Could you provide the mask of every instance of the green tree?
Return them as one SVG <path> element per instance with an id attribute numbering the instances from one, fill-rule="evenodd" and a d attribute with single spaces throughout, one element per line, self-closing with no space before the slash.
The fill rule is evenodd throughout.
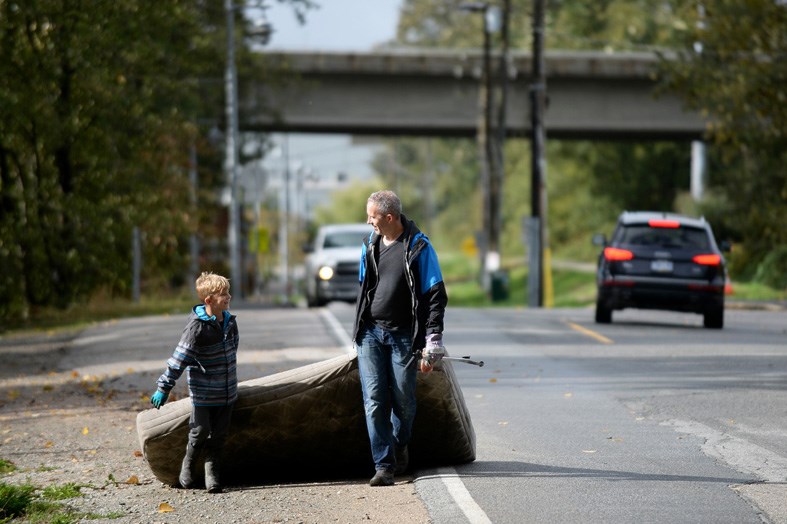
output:
<path id="1" fill-rule="evenodd" d="M 787 174 L 784 167 L 787 162 L 787 4 L 778 0 L 711 0 L 703 3 L 684 24 L 685 30 L 679 51 L 662 62 L 667 87 L 682 96 L 689 107 L 702 111 L 709 119 L 708 136 L 715 144 L 718 176 L 715 195 L 705 207 L 722 221 L 724 230 L 732 233 L 743 245 L 733 251 L 735 266 L 739 271 L 757 274 L 761 280 L 786 286 L 783 275 L 787 272 L 787 261 L 777 262 L 787 250 Z"/>
<path id="2" fill-rule="evenodd" d="M 180 239 L 188 232 L 191 220 L 185 168 L 189 143 L 195 138 L 194 117 L 198 102 L 192 80 L 204 74 L 198 64 L 214 52 L 204 35 L 203 13 L 193 5 L 179 2 L 41 0 L 37 2 L 0 1 L 0 215 L 0 261 L 5 270 L 0 278 L 0 290 L 10 301 L 3 301 L 2 317 L 29 313 L 30 309 L 52 305 L 63 307 L 86 298 L 100 286 L 116 292 L 129 289 L 131 228 L 138 225 L 145 233 L 151 256 L 146 256 L 146 271 L 171 275 Z"/>
<path id="3" fill-rule="evenodd" d="M 671 210 L 678 194 L 687 188 L 689 177 L 689 143 L 661 143 L 558 141 L 549 139 L 547 146 L 548 225 L 552 246 L 568 255 L 591 259 L 593 251 L 588 239 L 591 233 L 609 227 L 622 209 Z M 597 2 L 547 1 L 547 49 L 648 50 L 660 45 L 669 45 L 682 37 L 686 22 L 679 15 L 690 8 L 678 1 L 648 0 L 605 0 Z M 438 209 L 436 238 L 438 242 L 445 232 L 454 239 L 458 228 L 470 235 L 481 229 L 481 195 L 477 149 L 471 139 L 461 142 L 453 140 L 433 140 L 433 163 L 444 167 L 436 171 L 435 193 L 449 196 Z M 403 45 L 480 48 L 482 35 L 481 16 L 460 10 L 461 1 L 407 0 L 404 4 L 398 30 L 398 42 Z M 522 218 L 530 214 L 530 143 L 520 137 L 508 137 L 505 153 L 505 176 L 503 192 L 501 246 L 505 256 L 522 256 Z M 410 175 L 394 180 L 389 173 L 389 158 L 380 158 L 374 165 L 389 185 L 409 183 L 409 191 L 417 201 L 421 196 L 428 167 L 423 150 L 416 139 L 409 139 L 411 154 L 402 154 L 401 140 L 382 157 L 398 156 L 399 171 Z M 530 50 L 532 0 L 513 0 L 511 4 L 511 49 Z M 498 34 L 493 37 L 493 45 L 499 50 L 500 43 Z"/>

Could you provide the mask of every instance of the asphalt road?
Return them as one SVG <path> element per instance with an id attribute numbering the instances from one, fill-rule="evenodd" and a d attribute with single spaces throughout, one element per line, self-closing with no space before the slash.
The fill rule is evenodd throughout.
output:
<path id="1" fill-rule="evenodd" d="M 392 488 L 368 488 L 367 479 L 235 489 L 208 500 L 200 492 L 167 488 L 154 479 L 138 453 L 133 420 L 139 410 L 149 408 L 146 399 L 184 323 L 182 315 L 123 320 L 92 326 L 68 341 L 0 339 L 4 365 L 0 370 L 0 422 L 2 426 L 1 456 L 17 463 L 21 470 L 7 479 L 44 484 L 75 479 L 98 486 L 107 478 L 139 478 L 139 482 L 97 489 L 78 503 L 97 514 L 119 509 L 126 516 L 113 522 L 180 522 L 187 515 L 199 515 L 205 522 L 351 522 L 362 519 L 385 523 L 567 523 L 630 522 L 787 523 L 787 311 L 728 310 L 724 330 L 704 329 L 699 315 L 636 311 L 616 312 L 612 325 L 595 325 L 592 309 L 448 309 L 444 341 L 450 354 L 484 360 L 484 367 L 454 364 L 476 433 L 477 461 L 467 465 L 415 472 Z M 348 350 L 353 306 L 334 302 L 324 309 L 262 309 L 244 305 L 234 309 L 242 329 L 239 373 L 242 381 L 336 356 Z M 165 501 L 176 511 L 163 515 L 158 508 Z M 186 395 L 185 381 L 179 382 L 174 397 Z"/>
<path id="2" fill-rule="evenodd" d="M 787 312 L 727 310 L 725 330 L 704 329 L 700 315 L 637 311 L 617 312 L 611 325 L 595 325 L 590 309 L 533 310 L 527 309 L 451 309 L 447 312 L 445 342 L 451 355 L 468 355 L 485 361 L 484 368 L 455 364 L 477 435 L 477 460 L 469 465 L 417 473 L 415 483 L 434 523 L 479 522 L 509 523 L 560 522 L 787 522 Z M 329 309 L 345 327 L 350 321 L 351 309 L 336 303 Z"/>

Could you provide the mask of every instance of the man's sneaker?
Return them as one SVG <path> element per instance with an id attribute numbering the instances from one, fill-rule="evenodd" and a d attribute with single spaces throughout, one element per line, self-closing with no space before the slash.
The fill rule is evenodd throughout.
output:
<path id="1" fill-rule="evenodd" d="M 408 469 L 409 463 L 409 451 L 406 445 L 400 448 L 397 445 L 395 454 L 396 460 L 396 465 L 394 473 L 398 475 L 402 474 Z"/>
<path id="2" fill-rule="evenodd" d="M 376 470 L 376 473 L 370 481 L 370 486 L 390 486 L 394 485 L 394 475 L 392 472 L 382 469 L 380 470 Z"/>

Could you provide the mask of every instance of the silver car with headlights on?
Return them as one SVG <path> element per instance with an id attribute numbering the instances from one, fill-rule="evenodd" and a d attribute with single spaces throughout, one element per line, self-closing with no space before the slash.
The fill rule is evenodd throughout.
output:
<path id="1" fill-rule="evenodd" d="M 334 224 L 321 226 L 318 230 L 313 243 L 306 247 L 307 254 L 305 262 L 306 280 L 305 290 L 308 307 L 320 307 L 331 301 L 355 302 L 359 288 L 359 273 L 362 241 L 373 231 L 371 225 L 360 223 Z"/>

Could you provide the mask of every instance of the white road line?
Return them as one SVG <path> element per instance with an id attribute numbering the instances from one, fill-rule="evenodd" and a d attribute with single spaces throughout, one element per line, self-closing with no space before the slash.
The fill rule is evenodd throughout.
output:
<path id="1" fill-rule="evenodd" d="M 467 518 L 471 524 L 491 524 L 491 520 L 472 497 L 454 468 L 439 468 L 437 476 L 441 479 L 456 504 Z"/>
<path id="2" fill-rule="evenodd" d="M 332 332 L 335 338 L 341 346 L 345 348 L 345 351 L 349 354 L 353 353 L 354 351 L 353 345 L 350 337 L 347 332 L 335 316 L 330 310 L 323 308 L 320 312 L 322 317 L 328 325 Z"/>

